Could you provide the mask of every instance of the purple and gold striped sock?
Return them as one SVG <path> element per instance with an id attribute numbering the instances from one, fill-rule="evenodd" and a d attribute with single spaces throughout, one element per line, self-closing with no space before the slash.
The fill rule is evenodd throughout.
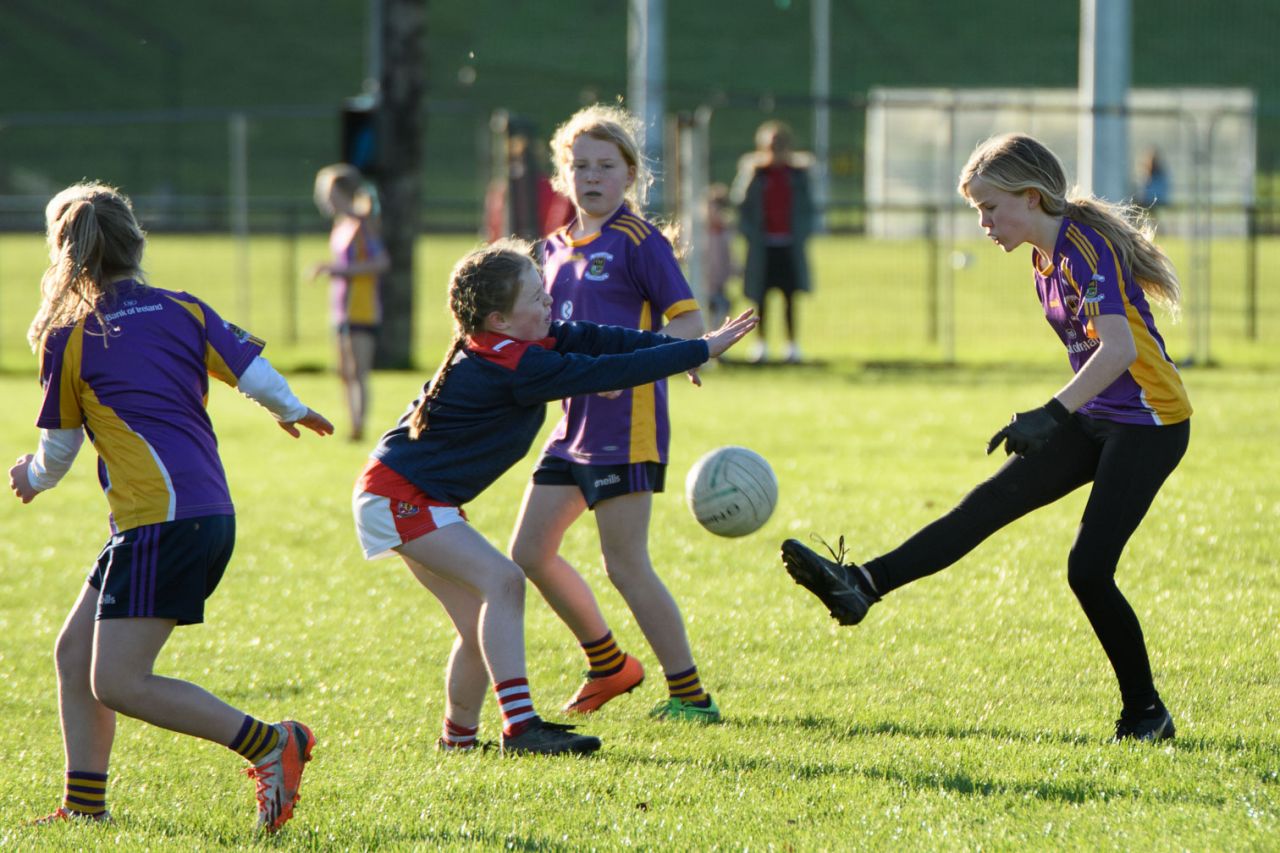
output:
<path id="1" fill-rule="evenodd" d="M 596 641 L 581 644 L 589 665 L 588 678 L 597 678 L 610 676 L 622 670 L 625 660 L 625 655 L 618 646 L 610 630 L 605 635 Z"/>
<path id="2" fill-rule="evenodd" d="M 240 731 L 228 746 L 255 766 L 278 746 L 281 736 L 279 729 L 273 725 L 246 715 Z"/>
<path id="3" fill-rule="evenodd" d="M 78 771 L 66 771 L 64 806 L 69 812 L 90 816 L 97 816 L 106 813 L 106 798 L 107 774 Z"/>
<path id="4" fill-rule="evenodd" d="M 701 685 L 697 667 L 695 666 L 683 672 L 666 676 L 670 696 L 704 708 L 710 704 L 709 696 Z"/>

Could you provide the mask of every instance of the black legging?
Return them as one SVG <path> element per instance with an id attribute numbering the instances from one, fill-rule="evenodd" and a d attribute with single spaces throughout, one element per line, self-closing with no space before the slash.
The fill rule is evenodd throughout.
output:
<path id="1" fill-rule="evenodd" d="M 1085 483 L 1094 482 L 1068 561 L 1068 580 L 1116 672 L 1125 709 L 1143 709 L 1158 701 L 1141 627 L 1133 610 L 1115 583 L 1115 570 L 1124 547 L 1146 513 L 1163 482 L 1179 463 L 1189 443 L 1190 421 L 1168 426 L 1123 424 L 1077 414 L 1040 451 L 1024 456 L 1012 456 L 992 477 L 976 487 L 950 512 L 920 530 L 896 549 L 865 564 L 881 594 L 952 565 L 997 530 L 1029 512 L 1065 496 Z"/>

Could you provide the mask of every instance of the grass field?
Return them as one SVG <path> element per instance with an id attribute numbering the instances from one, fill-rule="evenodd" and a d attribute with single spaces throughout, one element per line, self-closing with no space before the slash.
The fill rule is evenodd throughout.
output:
<path id="1" fill-rule="evenodd" d="M 646 711 L 663 696 L 660 668 L 605 578 L 590 525 L 573 529 L 564 550 L 592 581 L 618 638 L 649 667 L 650 679 L 586 724 L 606 745 L 589 761 L 436 755 L 449 629 L 441 608 L 395 563 L 360 560 L 347 507 L 350 485 L 369 448 L 331 440 L 289 440 L 261 410 L 220 386 L 210 399 L 240 518 L 237 555 L 201 626 L 180 630 L 160 660 L 163 673 L 193 679 L 257 716 L 302 718 L 320 738 L 295 821 L 269 846 L 287 849 L 818 849 L 1269 850 L 1280 836 L 1280 643 L 1274 630 L 1280 615 L 1280 456 L 1273 449 L 1279 355 L 1274 328 L 1257 344 L 1238 343 L 1223 367 L 1185 371 L 1196 413 L 1191 449 L 1126 552 L 1119 579 L 1143 620 L 1158 684 L 1180 727 L 1177 741 L 1160 747 L 1107 744 L 1119 706 L 1112 673 L 1065 581 L 1065 559 L 1085 497 L 1079 493 L 1004 530 L 952 569 L 891 595 L 858 628 L 840 629 L 781 569 L 776 550 L 782 538 L 847 535 L 855 558 L 878 554 L 944 510 L 997 464 L 981 452 L 988 435 L 1014 411 L 1042 400 L 1066 378 L 1058 345 L 1041 333 L 1020 263 L 992 251 L 963 272 L 976 291 L 958 310 L 957 365 L 940 365 L 924 335 L 909 274 L 853 295 L 838 283 L 875 281 L 878 269 L 902 269 L 911 253 L 822 244 L 823 286 L 807 309 L 809 350 L 825 367 L 708 370 L 703 389 L 674 385 L 671 490 L 656 501 L 652 557 L 683 607 L 701 670 L 728 721 L 700 730 L 648 721 Z M 0 501 L 0 848 L 211 849 L 249 847 L 253 791 L 230 752 L 122 719 L 111 773 L 112 827 L 26 828 L 20 823 L 57 805 L 62 769 L 51 653 L 59 625 L 106 530 L 89 451 L 64 483 L 29 506 Z M 739 540 L 718 540 L 698 528 L 679 497 L 684 474 L 700 453 L 722 444 L 747 444 L 773 462 L 782 487 L 777 513 L 762 531 Z M 574 690 L 583 665 L 571 636 L 533 593 L 527 615 L 531 684 L 540 710 L 550 713 Z M 0 443 L 11 458 L 32 448 L 38 390 L 5 315 Z M 149 265 L 157 283 L 204 292 L 230 316 L 235 291 L 217 285 L 226 247 L 156 242 Z M 478 530 L 505 543 L 532 459 L 467 508 Z M 375 422 L 390 424 L 424 376 L 387 372 L 375 377 Z M 326 363 L 321 309 L 308 302 L 304 341 L 275 350 L 281 364 Z M 439 287 L 423 289 L 424 375 L 445 341 Z M 292 375 L 301 397 L 340 420 L 335 379 L 320 372 Z M 26 314 L 12 288 L 26 248 L 0 243 L 1 307 Z M 459 243 L 424 245 L 424 281 L 439 282 Z M 254 301 L 252 329 L 281 322 Z M 496 736 L 497 712 L 488 704 L 481 737 Z M 255 250 L 254 263 L 273 270 L 279 258 Z M 983 291 L 1003 300 L 994 325 Z"/>

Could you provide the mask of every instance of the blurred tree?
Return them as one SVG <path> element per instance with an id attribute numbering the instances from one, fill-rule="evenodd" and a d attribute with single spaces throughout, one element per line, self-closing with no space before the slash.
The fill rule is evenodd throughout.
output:
<path id="1" fill-rule="evenodd" d="M 413 367 L 413 327 L 414 247 L 419 228 L 422 153 L 425 131 L 425 111 L 423 107 L 425 87 L 426 0 L 373 0 L 381 4 L 380 18 L 382 62 L 379 84 L 377 178 L 382 205 L 382 231 L 392 266 L 383 283 L 383 320 L 374 366 L 384 369 L 407 369 Z"/>

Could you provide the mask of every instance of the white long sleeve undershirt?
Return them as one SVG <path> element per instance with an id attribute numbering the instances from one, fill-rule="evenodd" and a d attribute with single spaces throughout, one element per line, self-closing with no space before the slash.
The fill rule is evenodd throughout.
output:
<path id="1" fill-rule="evenodd" d="M 261 405 L 273 414 L 279 422 L 293 422 L 305 416 L 309 410 L 291 390 L 286 379 L 262 356 L 257 356 L 240 377 L 236 388 L 243 394 Z"/>
<path id="2" fill-rule="evenodd" d="M 72 429 L 47 429 L 41 430 L 38 447 L 27 470 L 28 480 L 32 488 L 38 491 L 45 491 L 54 487 L 68 472 L 82 445 L 84 438 L 83 428 L 77 427 Z"/>

